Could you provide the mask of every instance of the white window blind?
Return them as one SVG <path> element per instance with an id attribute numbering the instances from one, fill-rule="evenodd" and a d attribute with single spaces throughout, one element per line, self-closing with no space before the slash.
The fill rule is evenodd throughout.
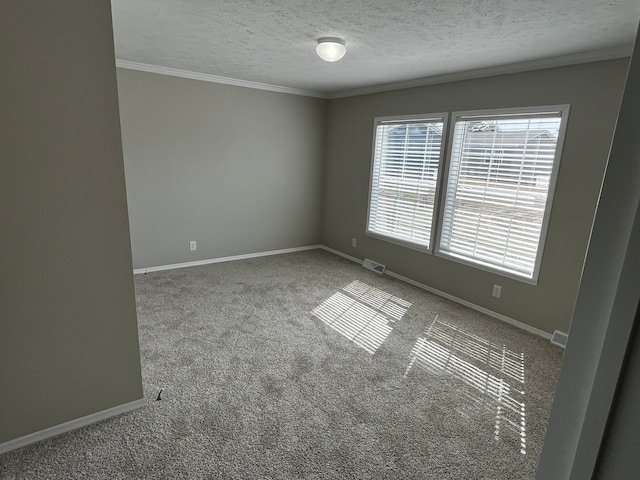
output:
<path id="1" fill-rule="evenodd" d="M 557 167 L 568 106 L 551 111 L 513 112 L 502 114 L 454 114 L 452 141 L 441 223 L 441 235 L 437 252 L 474 264 L 535 281 L 537 277 Z"/>
<path id="2" fill-rule="evenodd" d="M 427 250 L 431 248 L 431 241 L 438 174 L 441 161 L 443 133 L 445 125 L 445 115 L 440 115 L 428 118 L 409 117 L 376 119 L 376 124 L 372 163 L 369 209 L 367 227 L 368 234 Z"/>

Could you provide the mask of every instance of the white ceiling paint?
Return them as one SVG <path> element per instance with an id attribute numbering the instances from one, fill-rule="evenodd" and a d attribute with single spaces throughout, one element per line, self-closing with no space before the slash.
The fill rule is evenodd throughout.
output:
<path id="1" fill-rule="evenodd" d="M 630 54 L 640 16 L 640 0 L 297 0 L 112 0 L 116 56 L 121 66 L 165 73 L 224 81 L 234 79 L 247 85 L 278 86 L 284 91 L 330 97 L 384 89 L 379 85 L 395 84 L 407 86 L 445 79 L 462 72 L 516 71 L 547 64 L 576 63 L 587 59 L 614 58 Z M 334 36 L 346 39 L 347 55 L 333 64 L 322 61 L 315 53 L 317 38 Z"/>

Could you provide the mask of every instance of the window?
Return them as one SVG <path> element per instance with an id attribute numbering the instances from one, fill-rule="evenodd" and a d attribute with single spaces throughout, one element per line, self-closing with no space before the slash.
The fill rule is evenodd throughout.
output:
<path id="1" fill-rule="evenodd" d="M 457 113 L 453 115 L 451 140 L 442 208 L 438 254 L 536 283 L 543 246 L 569 106 L 536 109 Z"/>
<path id="2" fill-rule="evenodd" d="M 437 196 L 437 184 L 443 150 L 442 146 L 446 114 L 425 116 L 395 117 L 376 118 L 375 123 L 375 134 L 373 150 L 372 169 L 367 227 L 367 234 L 416 248 L 430 250 L 434 215 L 434 207 Z"/>
<path id="3" fill-rule="evenodd" d="M 453 113 L 448 151 L 443 147 L 447 114 L 376 118 L 367 227 L 368 235 L 428 252 L 434 250 L 439 256 L 532 283 L 537 282 L 569 109 L 569 105 Z"/>

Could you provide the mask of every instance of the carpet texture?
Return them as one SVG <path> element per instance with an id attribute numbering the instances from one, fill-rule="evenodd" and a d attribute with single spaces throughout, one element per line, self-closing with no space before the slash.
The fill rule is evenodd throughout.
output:
<path id="1" fill-rule="evenodd" d="M 328 252 L 317 250 L 135 276 L 141 355 L 146 407 L 0 456 L 0 479 L 349 479 L 534 479 L 563 352 L 541 338 L 391 278 L 378 275 Z"/>

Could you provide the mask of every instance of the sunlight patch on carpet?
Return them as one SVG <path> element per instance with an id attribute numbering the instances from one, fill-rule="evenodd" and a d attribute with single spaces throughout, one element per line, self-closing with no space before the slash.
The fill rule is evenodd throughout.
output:
<path id="1" fill-rule="evenodd" d="M 312 315 L 316 317 L 363 349 L 372 354 L 376 352 L 384 342 L 393 329 L 389 324 L 401 319 L 410 307 L 411 303 L 361 281 L 355 280 L 342 289 L 342 292 L 337 292 L 313 310 Z"/>
<path id="2" fill-rule="evenodd" d="M 460 392 L 478 406 L 495 414 L 495 441 L 506 440 L 516 443 L 522 454 L 526 454 L 525 376 L 524 354 L 511 351 L 504 346 L 497 345 L 446 322 L 439 321 L 437 315 L 432 324 L 425 333 L 424 337 L 418 338 L 411 352 L 411 360 L 405 373 L 405 379 L 415 365 L 435 373 L 444 372 L 473 388 L 470 392 Z"/>

